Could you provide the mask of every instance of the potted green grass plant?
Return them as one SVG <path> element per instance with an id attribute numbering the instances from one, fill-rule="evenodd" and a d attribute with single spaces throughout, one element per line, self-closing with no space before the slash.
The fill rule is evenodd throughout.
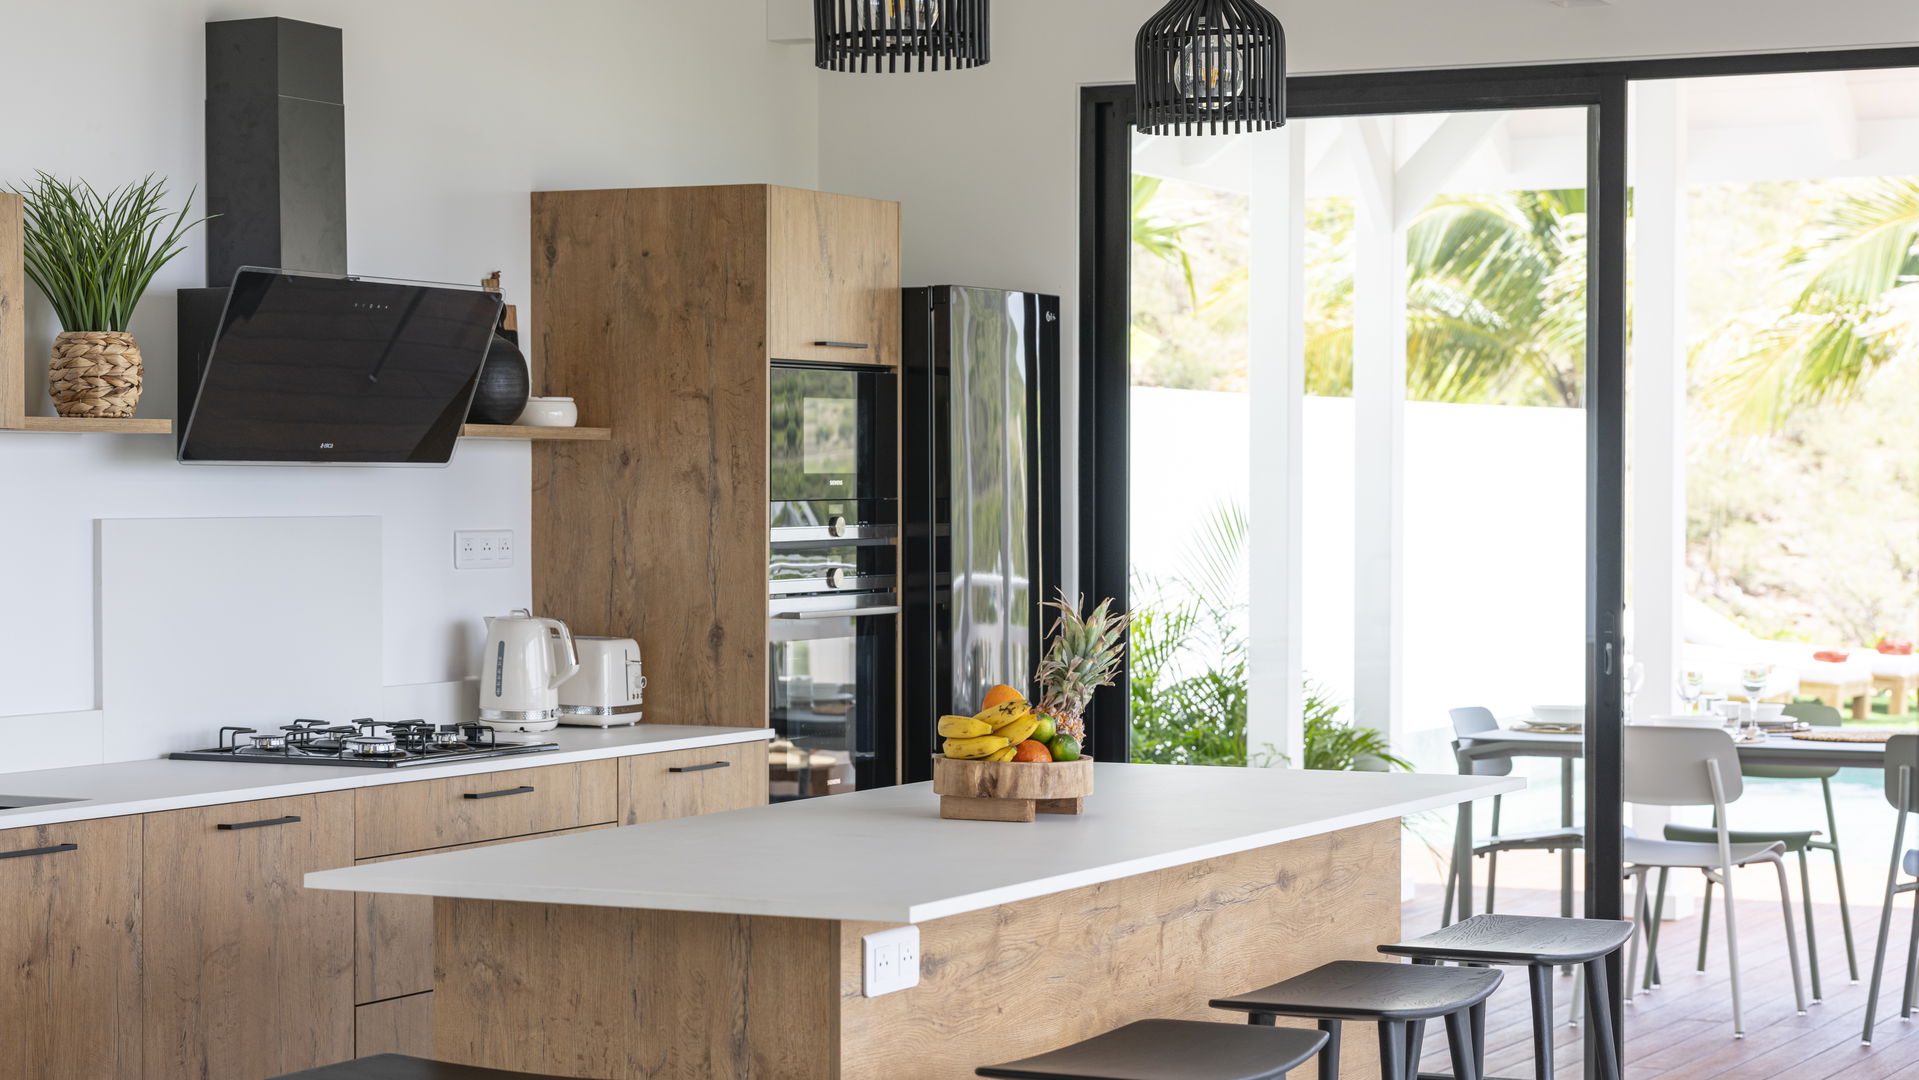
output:
<path id="1" fill-rule="evenodd" d="M 42 172 L 29 185 L 14 190 L 23 200 L 23 251 L 25 272 L 48 299 L 63 330 L 55 339 L 49 373 L 49 391 L 58 414 L 64 417 L 121 418 L 133 416 L 140 395 L 143 367 L 138 345 L 128 328 L 134 309 L 157 271 L 184 249 L 184 234 L 207 218 L 188 220 L 192 195 L 176 214 L 164 210 L 165 183 L 152 176 L 102 194 L 84 181 L 64 181 Z"/>

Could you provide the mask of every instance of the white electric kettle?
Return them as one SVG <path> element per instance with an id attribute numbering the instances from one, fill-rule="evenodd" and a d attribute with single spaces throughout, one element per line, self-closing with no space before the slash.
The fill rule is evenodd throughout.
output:
<path id="1" fill-rule="evenodd" d="M 488 632 L 480 663 L 478 720 L 497 730 L 531 732 L 547 731 L 555 727 L 561 715 L 557 688 L 580 669 L 570 628 L 559 620 L 534 616 L 527 609 L 517 609 L 510 615 L 486 618 Z"/>

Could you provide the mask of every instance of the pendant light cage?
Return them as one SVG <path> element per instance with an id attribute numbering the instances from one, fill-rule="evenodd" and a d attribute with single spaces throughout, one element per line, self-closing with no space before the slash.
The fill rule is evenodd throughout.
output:
<path id="1" fill-rule="evenodd" d="M 985 65 L 990 59 L 989 0 L 814 0 L 816 55 L 816 66 L 830 71 L 883 73 L 963 69 Z"/>
<path id="2" fill-rule="evenodd" d="M 1228 134 L 1269 130 L 1284 126 L 1285 37 L 1279 20 L 1254 0 L 1172 0 L 1143 25 L 1136 39 L 1136 128 L 1145 133 L 1167 135 Z"/>

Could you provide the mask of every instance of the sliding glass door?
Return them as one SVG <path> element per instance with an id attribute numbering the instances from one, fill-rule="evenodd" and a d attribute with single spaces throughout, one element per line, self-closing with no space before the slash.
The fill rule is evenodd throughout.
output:
<path id="1" fill-rule="evenodd" d="M 1150 138 L 1125 128 L 1126 90 L 1089 91 L 1081 389 L 1082 587 L 1124 599 L 1136 613 L 1127 685 L 1102 702 L 1098 726 L 1128 737 L 1101 754 L 1169 763 L 1438 771 L 1477 767 L 1468 734 L 1479 725 L 1560 722 L 1570 734 L 1539 754 L 1499 757 L 1531 782 L 1477 822 L 1446 813 L 1408 822 L 1408 927 L 1451 920 L 1485 907 L 1492 859 L 1453 859 L 1456 847 L 1502 831 L 1597 826 L 1583 889 L 1573 848 L 1506 855 L 1498 877 L 1501 893 L 1533 892 L 1545 911 L 1618 918 L 1623 460 L 1623 124 L 1609 84 L 1580 79 L 1543 89 L 1499 82 L 1419 89 L 1304 79 L 1281 131 L 1238 137 Z M 1579 758 L 1610 769 L 1608 790 L 1584 791 Z"/>

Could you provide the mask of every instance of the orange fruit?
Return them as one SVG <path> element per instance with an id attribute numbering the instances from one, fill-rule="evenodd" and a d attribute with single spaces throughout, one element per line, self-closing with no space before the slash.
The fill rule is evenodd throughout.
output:
<path id="1" fill-rule="evenodd" d="M 1019 744 L 1012 760 L 1018 762 L 1053 762 L 1053 756 L 1046 744 L 1034 739 L 1028 739 Z"/>
<path id="2" fill-rule="evenodd" d="M 1024 700 L 1024 696 L 1020 691 L 1009 685 L 999 684 L 989 689 L 984 697 L 981 707 L 981 712 L 1007 702 Z"/>

